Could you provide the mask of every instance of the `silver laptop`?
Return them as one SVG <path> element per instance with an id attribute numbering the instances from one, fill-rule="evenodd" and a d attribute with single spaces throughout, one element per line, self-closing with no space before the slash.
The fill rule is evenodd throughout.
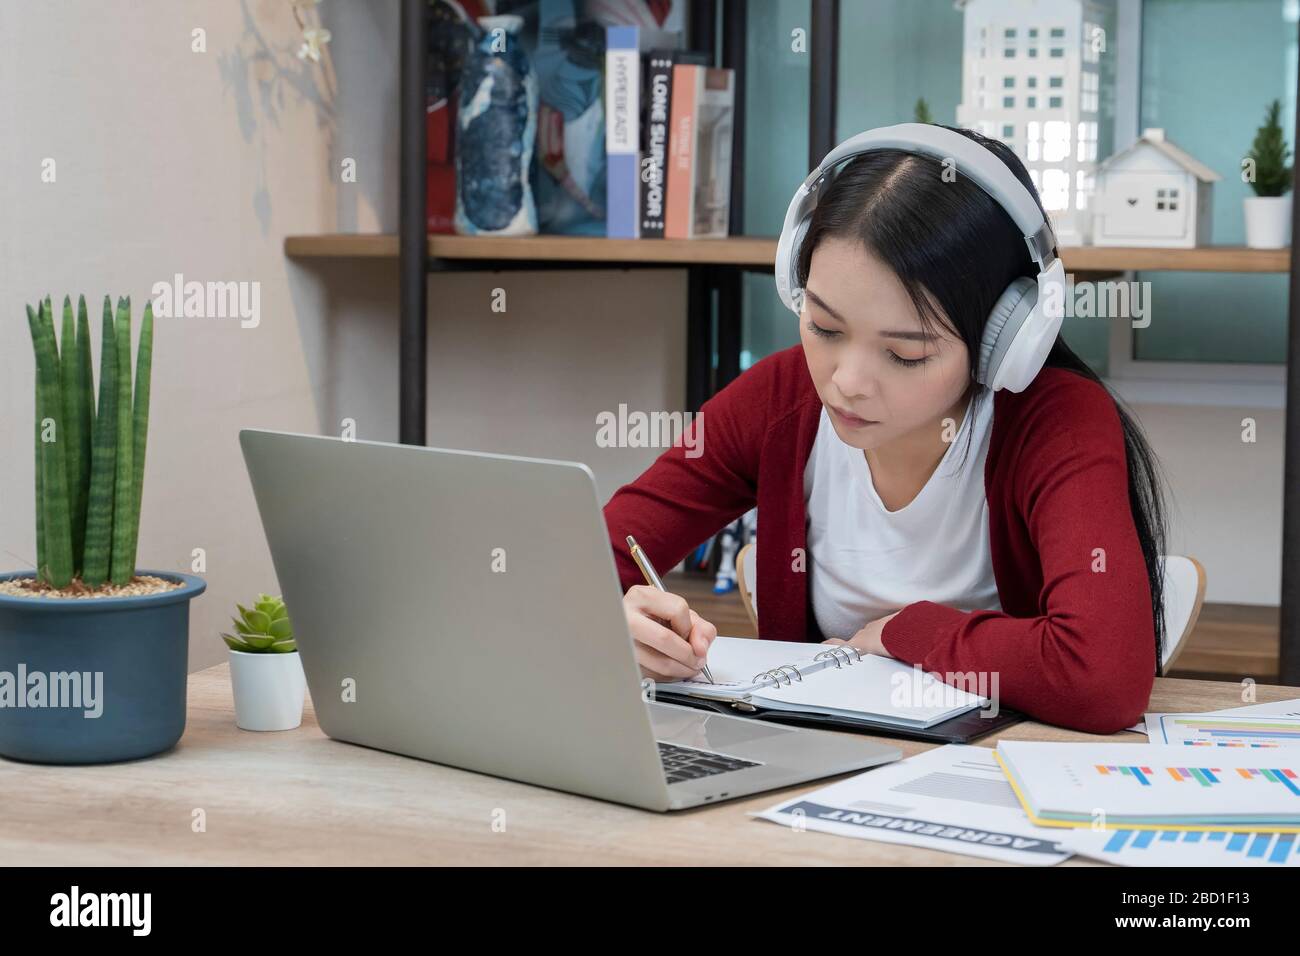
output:
<path id="1" fill-rule="evenodd" d="M 319 726 L 336 740 L 657 811 L 693 807 L 898 760 L 899 750 L 853 735 L 786 727 L 647 700 L 628 629 L 610 542 L 591 470 L 579 463 L 246 429 L 239 436 L 281 590 L 290 611 Z"/>

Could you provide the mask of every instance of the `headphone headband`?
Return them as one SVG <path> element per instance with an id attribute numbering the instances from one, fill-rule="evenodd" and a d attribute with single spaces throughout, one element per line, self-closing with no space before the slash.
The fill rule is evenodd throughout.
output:
<path id="1" fill-rule="evenodd" d="M 841 164 L 864 153 L 884 149 L 898 149 L 943 160 L 952 159 L 961 174 L 972 180 L 1008 213 L 1022 234 L 1031 258 L 1045 272 L 1057 257 L 1057 240 L 1055 232 L 1031 194 L 1000 158 L 979 143 L 957 132 L 933 124 L 903 123 L 861 132 L 836 146 L 808 176 L 800 186 L 790 204 L 778 248 L 776 278 L 778 293 L 787 306 L 798 312 L 791 293 L 798 287 L 795 254 L 807 229 L 807 220 L 823 189 L 838 174 Z"/>
<path id="2" fill-rule="evenodd" d="M 1038 267 L 1037 279 L 1016 278 L 999 297 L 985 323 L 975 371 L 976 381 L 993 389 L 1024 390 L 1042 367 L 1061 327 L 1066 279 L 1055 232 L 1031 191 L 994 152 L 957 131 L 931 124 L 906 123 L 864 131 L 836 146 L 797 189 L 788 209 L 776 251 L 775 278 L 779 299 L 796 314 L 802 314 L 803 298 L 797 273 L 796 254 L 804 240 L 820 195 L 837 174 L 842 163 L 859 155 L 880 149 L 897 149 L 955 163 L 957 170 L 975 183 L 1006 211 L 1022 234 L 1031 257 Z"/>

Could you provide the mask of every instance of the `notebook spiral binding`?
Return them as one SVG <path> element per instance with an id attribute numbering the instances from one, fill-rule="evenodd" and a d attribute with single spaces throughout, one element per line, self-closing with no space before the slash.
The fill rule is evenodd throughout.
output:
<path id="1" fill-rule="evenodd" d="M 829 662 L 837 669 L 863 659 L 863 654 L 858 648 L 847 645 L 839 645 L 816 654 L 812 660 Z M 796 678 L 802 683 L 803 673 L 796 665 L 784 664 L 754 675 L 752 681 L 756 683 L 762 680 L 771 680 L 779 689 L 783 678 L 786 686 L 791 686 Z M 793 672 L 793 678 L 786 672 Z"/>

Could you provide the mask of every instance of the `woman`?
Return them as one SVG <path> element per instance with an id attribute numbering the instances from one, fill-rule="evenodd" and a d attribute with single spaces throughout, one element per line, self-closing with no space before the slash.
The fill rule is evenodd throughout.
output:
<path id="1" fill-rule="evenodd" d="M 1016 277 L 1038 274 L 1023 237 L 1007 210 L 969 178 L 947 176 L 935 157 L 888 148 L 850 160 L 821 195 L 795 259 L 803 295 L 799 344 L 760 361 L 703 405 L 694 425 L 703 454 L 688 458 L 681 443 L 669 449 L 637 480 L 619 489 L 604 508 L 638 660 L 645 676 L 672 680 L 698 674 L 716 630 L 679 597 L 646 587 L 623 541 L 631 533 L 659 567 L 674 567 L 692 548 L 757 503 L 760 533 L 756 587 L 761 638 L 840 643 L 910 663 L 964 688 L 997 687 L 1000 703 L 1046 722 L 1095 733 L 1113 733 L 1138 721 L 1146 708 L 1163 642 L 1159 557 L 1164 547 L 1163 503 L 1154 457 L 1139 429 L 1089 367 L 1057 336 L 1038 375 L 1021 391 L 992 391 L 975 380 L 984 325 L 999 296 Z M 946 126 L 995 153 L 1042 207 L 1025 167 L 1008 147 L 971 131 Z"/>

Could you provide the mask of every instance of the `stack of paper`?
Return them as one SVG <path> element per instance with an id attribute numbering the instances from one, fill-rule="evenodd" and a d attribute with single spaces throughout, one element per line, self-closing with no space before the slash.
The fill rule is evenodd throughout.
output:
<path id="1" fill-rule="evenodd" d="M 1241 716 L 1234 714 L 1174 714 L 1152 713 L 1146 715 L 1146 725 L 1151 743 L 1177 745 L 1205 750 L 1208 754 L 1221 749 L 1274 751 L 1300 747 L 1300 717 Z"/>
<path id="2" fill-rule="evenodd" d="M 1254 704 L 1202 713 L 1200 716 L 1214 715 L 1257 716 L 1300 718 L 1300 698 L 1274 702 Z M 1134 732 L 1148 733 L 1148 725 L 1144 720 L 1127 729 Z M 1162 742 L 1153 737 L 1151 742 Z M 1147 718 L 1153 716 L 1148 713 Z"/>
<path id="3" fill-rule="evenodd" d="M 1065 743 L 1009 741 L 999 743 L 995 753 L 1029 819 L 1039 826 L 1090 827 L 1223 831 L 1288 830 L 1300 832 L 1300 752 L 1217 748 L 1210 752 L 1178 745 Z"/>
<path id="4" fill-rule="evenodd" d="M 1056 842 L 1063 832 L 1033 826 L 1027 819 L 988 747 L 948 744 L 785 801 L 754 816 L 799 830 L 809 830 L 866 840 L 909 845 L 1010 862 L 1037 865 L 1052 865 L 1070 857 L 1071 852 Z"/>

